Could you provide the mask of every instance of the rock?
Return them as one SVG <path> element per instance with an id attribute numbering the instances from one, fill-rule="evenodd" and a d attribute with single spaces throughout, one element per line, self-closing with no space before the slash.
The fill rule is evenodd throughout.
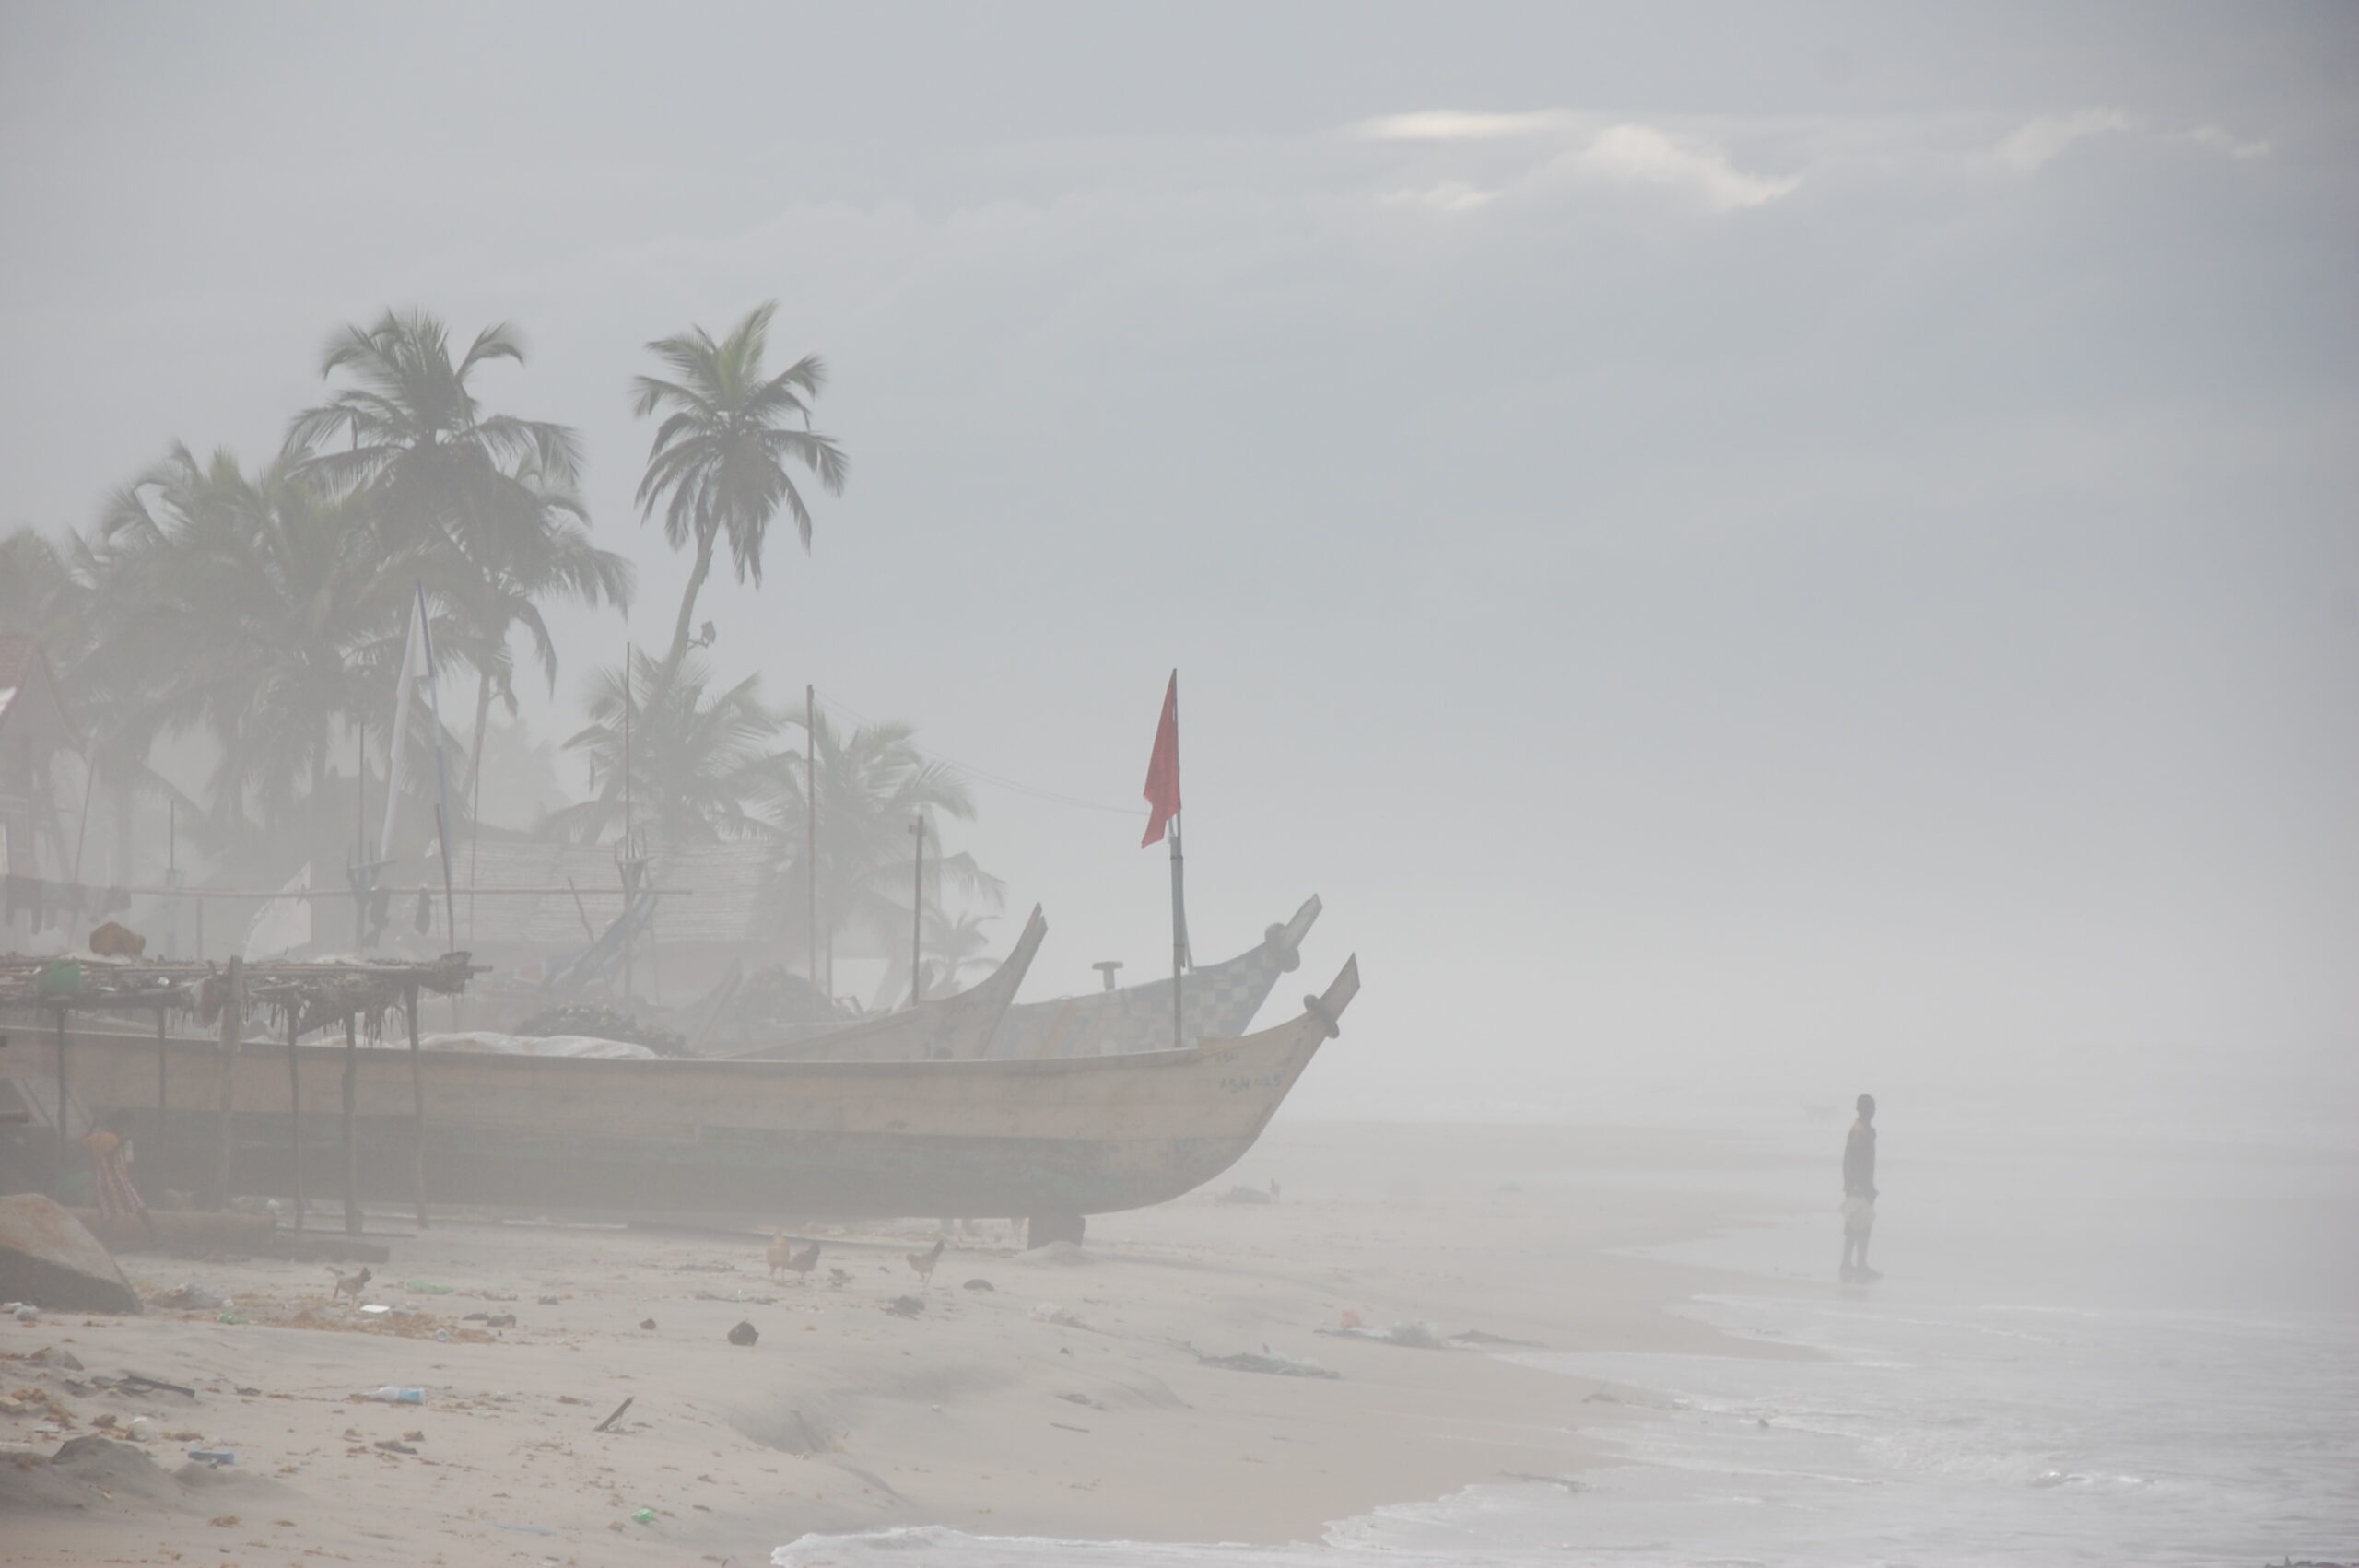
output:
<path id="1" fill-rule="evenodd" d="M 728 1332 L 727 1339 L 734 1345 L 749 1347 L 755 1344 L 758 1337 L 758 1330 L 748 1321 L 742 1320 Z"/>
<path id="2" fill-rule="evenodd" d="M 139 1299 L 107 1250 L 61 1206 L 42 1195 L 22 1194 L 0 1199 L 0 1300 L 15 1299 L 50 1309 L 137 1314 L 143 1309 Z"/>
<path id="3" fill-rule="evenodd" d="M 965 1281 L 963 1288 L 971 1292 L 995 1292 L 995 1286 L 987 1279 L 977 1278 Z"/>

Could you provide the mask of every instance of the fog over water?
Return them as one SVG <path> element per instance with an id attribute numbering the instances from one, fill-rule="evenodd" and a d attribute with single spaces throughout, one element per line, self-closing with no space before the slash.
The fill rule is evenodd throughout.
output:
<path id="1" fill-rule="evenodd" d="M 1191 919 L 1199 961 L 1239 953 L 1315 892 L 1325 912 L 1265 1019 L 1357 953 L 1367 988 L 1287 1117 L 1642 1124 L 1725 1130 L 1763 1161 L 1751 1192 L 1802 1216 L 1830 1190 L 1843 1122 L 1803 1119 L 1871 1089 L 1884 1102 L 1889 1187 L 1920 1162 L 1915 1289 L 1945 1336 L 1997 1309 L 2297 1313 L 2335 1388 L 2351 1387 L 2359 934 L 2359 11 L 2326 5 L 923 7 L 22 5 L 0 11 L 1 530 L 89 528 L 105 495 L 176 440 L 271 457 L 335 326 L 415 303 L 467 334 L 511 321 L 531 352 L 482 376 L 498 405 L 580 429 L 593 537 L 639 569 L 632 614 L 553 609 L 567 676 L 518 686 L 535 736 L 573 733 L 590 667 L 666 640 L 687 567 L 633 501 L 651 428 L 627 402 L 649 340 L 778 300 L 772 357 L 827 357 L 817 421 L 851 456 L 806 557 L 779 532 L 758 591 L 718 570 L 704 593 L 715 668 L 787 700 L 809 681 L 840 718 L 909 720 L 921 746 L 968 767 L 980 814 L 956 839 L 1008 883 L 996 953 L 1037 900 L 1053 926 L 1023 998 L 1097 989 L 1096 960 L 1152 978 L 1169 958 L 1165 860 L 1136 846 L 1138 782 L 1167 673 L 1181 676 Z M 1696 1244 L 1731 1269 L 1831 1271 L 1824 1213 Z M 2328 1423 L 2260 1336 L 2250 1375 L 2282 1396 L 2216 1452 Z M 1659 1364 L 1614 1370 L 1739 1406 L 1798 1397 Z M 1863 1330 L 1778 1319 L 1854 1357 L 1900 1352 Z M 1872 1550 L 1873 1532 L 1793 1540 L 1787 1561 Z M 1486 1537 L 1518 1551 L 1568 1539 L 1555 1517 Z M 2147 1387 L 2125 1365 L 2106 1387 L 2127 1428 Z M 1934 1270 L 1931 1236 L 1986 1265 L 1972 1282 Z M 1778 1314 L 1698 1307 L 1743 1331 Z"/>

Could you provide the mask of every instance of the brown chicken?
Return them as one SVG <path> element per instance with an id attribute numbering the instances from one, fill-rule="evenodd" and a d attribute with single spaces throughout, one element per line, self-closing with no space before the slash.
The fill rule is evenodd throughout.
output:
<path id="1" fill-rule="evenodd" d="M 922 1285 L 930 1285 L 931 1277 L 946 1246 L 945 1240 L 937 1239 L 930 1252 L 905 1254 L 905 1260 L 910 1268 L 919 1275 Z"/>
<path id="2" fill-rule="evenodd" d="M 774 1280 L 781 1279 L 783 1271 L 792 1270 L 806 1282 L 820 1256 L 820 1244 L 816 1241 L 798 1250 L 792 1246 L 782 1232 L 774 1232 L 766 1250 L 770 1277 Z"/>

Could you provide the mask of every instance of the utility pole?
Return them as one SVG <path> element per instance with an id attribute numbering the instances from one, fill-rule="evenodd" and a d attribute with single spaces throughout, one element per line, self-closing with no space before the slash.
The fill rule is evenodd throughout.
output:
<path id="1" fill-rule="evenodd" d="M 815 991 L 820 990 L 819 934 L 817 908 L 818 851 L 817 826 L 818 777 L 816 770 L 816 686 L 806 683 L 806 889 L 808 937 L 808 975 Z"/>
<path id="2" fill-rule="evenodd" d="M 912 921 L 912 1007 L 922 1000 L 921 929 L 923 897 L 924 818 L 920 815 L 913 818 L 910 829 L 915 839 Z"/>

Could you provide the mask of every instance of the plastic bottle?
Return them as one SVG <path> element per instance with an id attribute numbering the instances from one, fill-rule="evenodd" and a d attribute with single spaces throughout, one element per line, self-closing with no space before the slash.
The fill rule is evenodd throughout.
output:
<path id="1" fill-rule="evenodd" d="M 381 1402 L 422 1405 L 425 1401 L 425 1391 L 421 1387 L 384 1386 L 373 1391 L 370 1398 Z"/>

